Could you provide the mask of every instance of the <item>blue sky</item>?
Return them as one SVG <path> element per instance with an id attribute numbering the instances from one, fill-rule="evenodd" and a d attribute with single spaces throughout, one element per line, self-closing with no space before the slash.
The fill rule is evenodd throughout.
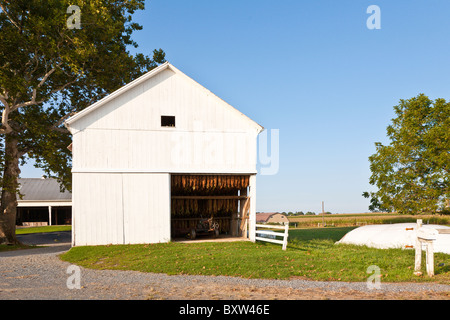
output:
<path id="1" fill-rule="evenodd" d="M 313 1 L 291 0 L 147 0 L 146 10 L 135 15 L 135 20 L 145 27 L 133 36 L 139 47 L 137 51 L 149 54 L 156 48 L 163 48 L 169 62 L 267 129 L 279 129 L 280 138 L 279 173 L 272 176 L 257 176 L 257 211 L 321 211 L 321 202 L 325 201 L 325 210 L 335 213 L 368 212 L 368 201 L 361 196 L 362 192 L 373 190 L 368 182 L 370 174 L 368 157 L 375 152 L 374 141 L 386 142 L 385 130 L 393 116 L 393 107 L 401 99 L 408 99 L 423 92 L 431 98 L 449 99 L 450 51 L 450 0 L 398 0 L 392 1 L 370 0 L 319 0 Z M 365 12 L 369 5 L 378 5 L 381 10 L 381 30 L 369 30 L 365 24 L 370 15 Z M 40 176 L 40 172 L 27 165 L 22 170 L 22 177 Z"/>

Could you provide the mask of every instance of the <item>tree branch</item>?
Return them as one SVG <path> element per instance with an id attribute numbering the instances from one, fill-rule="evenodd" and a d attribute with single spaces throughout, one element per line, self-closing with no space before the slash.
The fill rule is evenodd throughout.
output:
<path id="1" fill-rule="evenodd" d="M 10 111 L 14 111 L 22 107 L 28 107 L 26 106 L 36 105 L 45 102 L 47 99 L 36 100 L 37 93 L 37 89 L 45 83 L 45 82 L 48 78 L 55 70 L 55 68 L 52 69 L 52 70 L 48 72 L 35 89 L 33 89 L 32 99 L 30 101 L 23 103 L 18 104 L 14 106 Z M 78 77 L 71 81 L 70 81 L 63 85 L 57 88 L 50 91 L 49 94 L 50 95 L 52 94 L 63 90 L 68 86 L 74 83 L 78 80 Z"/>
<path id="2" fill-rule="evenodd" d="M 18 24 L 18 23 L 14 21 L 10 15 L 8 13 L 5 8 L 1 3 L 0 6 L 0 7 L 5 14 L 9 20 L 17 29 L 21 30 L 21 28 Z"/>
<path id="3" fill-rule="evenodd" d="M 37 89 L 41 87 L 46 81 L 50 76 L 50 75 L 54 73 L 59 66 L 61 64 L 56 64 L 58 65 L 54 67 L 44 75 L 38 85 L 33 90 L 32 95 L 32 99 L 29 101 L 24 103 L 20 103 L 14 106 L 11 110 L 12 111 L 16 110 L 22 107 L 39 104 L 45 101 L 46 100 L 36 101 L 37 93 Z"/>
<path id="4" fill-rule="evenodd" d="M 69 133 L 69 131 L 65 128 L 60 128 L 59 126 L 63 124 L 65 120 L 74 115 L 77 112 L 69 112 L 58 120 L 55 124 L 50 127 L 50 130 L 57 131 L 63 133 Z"/>
<path id="5" fill-rule="evenodd" d="M 7 101 L 5 96 L 4 95 L 0 95 L 0 102 L 4 105 L 4 109 L 2 113 L 2 128 L 0 128 L 0 134 L 5 134 L 9 133 L 13 131 L 11 127 L 8 122 L 9 120 L 9 114 L 11 111 L 9 103 Z"/>

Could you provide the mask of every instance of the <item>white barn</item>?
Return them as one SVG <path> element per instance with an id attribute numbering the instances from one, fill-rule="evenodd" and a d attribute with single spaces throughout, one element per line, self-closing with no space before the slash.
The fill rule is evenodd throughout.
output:
<path id="1" fill-rule="evenodd" d="M 73 136 L 72 149 L 73 158 L 72 219 L 72 246 L 93 245 L 155 243 L 168 242 L 192 229 L 201 218 L 213 217 L 220 226 L 220 233 L 232 236 L 243 236 L 255 240 L 254 225 L 256 218 L 256 186 L 257 136 L 263 130 L 261 126 L 228 104 L 167 62 L 151 71 L 68 119 L 65 124 Z"/>

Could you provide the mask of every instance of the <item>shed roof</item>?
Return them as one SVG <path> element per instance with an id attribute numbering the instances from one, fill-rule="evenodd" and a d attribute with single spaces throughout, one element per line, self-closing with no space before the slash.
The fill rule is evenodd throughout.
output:
<path id="1" fill-rule="evenodd" d="M 268 213 L 265 212 L 261 213 L 256 213 L 256 221 L 259 222 L 266 222 L 273 216 L 278 214 L 283 215 L 283 214 L 276 212 L 270 212 Z"/>
<path id="2" fill-rule="evenodd" d="M 68 191 L 61 192 L 59 183 L 56 179 L 48 178 L 49 179 L 39 178 L 20 178 L 18 181 L 20 185 L 20 194 L 24 196 L 20 200 L 19 196 L 17 201 L 71 201 L 73 195 Z"/>

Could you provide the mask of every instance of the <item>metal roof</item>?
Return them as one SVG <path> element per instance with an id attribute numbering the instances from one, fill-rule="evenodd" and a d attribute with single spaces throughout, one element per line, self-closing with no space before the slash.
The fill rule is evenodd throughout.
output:
<path id="1" fill-rule="evenodd" d="M 259 213 L 256 213 L 256 222 L 266 222 L 273 216 L 278 214 L 283 215 L 283 214 L 277 212 L 273 212 L 265 213 L 267 212 L 263 212 Z"/>
<path id="2" fill-rule="evenodd" d="M 20 194 L 24 196 L 20 199 L 18 195 L 18 201 L 71 201 L 73 195 L 68 191 L 61 192 L 59 183 L 56 179 L 48 178 L 49 179 L 39 178 L 19 178 L 18 181 L 20 185 Z"/>

